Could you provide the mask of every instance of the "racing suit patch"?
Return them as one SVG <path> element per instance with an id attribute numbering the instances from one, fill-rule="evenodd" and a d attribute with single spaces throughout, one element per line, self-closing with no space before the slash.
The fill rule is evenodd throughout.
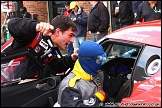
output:
<path id="1" fill-rule="evenodd" d="M 40 40 L 39 45 L 43 47 L 43 48 L 47 50 L 48 49 L 48 45 L 45 41 L 44 42 L 42 38 L 41 41 Z"/>
<path id="2" fill-rule="evenodd" d="M 84 104 L 87 105 L 91 106 L 95 104 L 96 100 L 97 99 L 91 98 L 87 99 L 89 100 L 83 100 Z"/>

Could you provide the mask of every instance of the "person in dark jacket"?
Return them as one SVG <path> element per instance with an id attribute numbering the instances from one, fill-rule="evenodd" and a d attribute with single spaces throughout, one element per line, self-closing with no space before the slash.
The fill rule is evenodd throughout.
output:
<path id="1" fill-rule="evenodd" d="M 88 21 L 87 25 L 88 27 L 88 31 L 91 36 L 92 40 L 96 42 L 97 41 L 102 38 L 106 35 L 108 34 L 108 30 L 110 22 L 109 14 L 108 10 L 104 4 L 102 2 L 98 1 L 91 1 L 89 2 L 93 5 L 92 6 L 89 13 L 88 17 Z"/>
<path id="2" fill-rule="evenodd" d="M 137 11 L 137 15 L 135 19 L 136 23 L 137 24 L 143 22 L 145 22 L 155 20 L 161 19 L 161 1 L 146 1 L 142 3 L 141 3 L 138 8 Z"/>
<path id="3" fill-rule="evenodd" d="M 130 25 L 134 23 L 134 16 L 132 6 L 132 2 L 130 1 L 115 1 L 113 2 L 112 17 L 115 18 L 115 25 L 116 23 L 115 27 L 116 25 L 115 30 L 116 30 L 123 27 Z"/>
<path id="4" fill-rule="evenodd" d="M 77 32 L 74 38 L 73 49 L 74 47 L 74 52 L 78 49 L 81 43 L 86 40 L 87 30 L 87 21 L 88 17 L 86 13 L 83 9 L 84 8 L 79 7 L 75 1 L 74 1 L 70 3 L 70 9 L 72 9 L 72 13 L 70 15 L 71 20 L 76 24 L 77 28 Z"/>
<path id="5" fill-rule="evenodd" d="M 39 22 L 38 18 L 38 14 L 33 14 L 33 19 L 37 21 L 38 22 Z"/>
<path id="6" fill-rule="evenodd" d="M 8 23 L 8 28 L 11 35 L 13 36 L 14 40 L 12 43 L 11 48 L 7 51 L 14 51 L 14 50 L 26 47 L 32 47 L 38 56 L 39 57 L 53 69 L 53 75 L 60 74 L 64 72 L 70 68 L 72 69 L 77 58 L 77 51 L 75 54 L 75 52 L 70 56 L 62 56 L 60 50 L 58 49 L 66 49 L 66 45 L 72 43 L 73 43 L 74 39 L 73 39 L 77 31 L 75 23 L 67 16 L 61 15 L 57 15 L 51 22 L 51 24 L 43 22 L 38 23 L 38 22 L 32 19 L 26 18 L 12 18 Z M 32 66 L 27 65 L 31 62 L 29 59 L 29 63 L 25 63 L 25 67 L 29 67 L 27 68 L 29 71 Z M 25 76 L 16 76 L 17 78 L 22 77 L 27 77 Z M 27 70 L 24 69 L 24 75 Z"/>
<path id="7" fill-rule="evenodd" d="M 99 70 L 105 62 L 107 57 L 106 58 L 106 54 L 104 51 L 102 46 L 95 42 L 88 40 L 88 41 L 81 42 L 83 43 L 79 46 L 78 55 L 78 59 L 75 63 L 73 70 L 62 80 L 59 86 L 58 93 L 58 98 L 57 103 L 55 103 L 54 107 L 60 106 L 63 107 L 99 107 L 101 102 L 103 102 L 106 100 L 106 96 L 107 96 L 103 89 L 103 86 L 102 86 L 104 79 L 103 72 L 100 72 Z"/>
<path id="8" fill-rule="evenodd" d="M 22 11 L 22 18 L 32 18 L 30 13 L 28 12 L 26 7 L 22 7 L 23 8 L 20 8 L 21 13 Z"/>

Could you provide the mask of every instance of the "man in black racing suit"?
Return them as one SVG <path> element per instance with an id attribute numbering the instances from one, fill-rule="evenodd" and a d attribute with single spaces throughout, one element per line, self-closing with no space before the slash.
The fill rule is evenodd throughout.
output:
<path id="1" fill-rule="evenodd" d="M 34 20 L 27 18 L 13 18 L 9 21 L 8 26 L 10 34 L 13 36 L 14 40 L 11 45 L 10 49 L 6 50 L 8 51 L 12 51 L 16 49 L 27 47 L 32 47 L 37 54 L 44 62 L 49 64 L 49 65 L 53 70 L 53 74 L 65 72 L 68 68 L 73 68 L 75 62 L 77 58 L 77 53 L 74 53 L 70 56 L 62 56 L 59 49 L 66 49 L 66 45 L 72 43 L 73 43 L 74 39 L 72 38 L 75 36 L 76 30 L 77 32 L 76 26 L 70 18 L 66 16 L 62 15 L 57 15 L 51 22 L 51 24 L 43 22 L 38 23 Z M 26 62 L 21 64 L 26 65 L 19 68 L 19 72 L 16 71 L 15 76 L 16 74 L 15 79 L 16 78 L 23 77 L 21 78 L 30 77 L 35 77 L 31 75 L 34 73 L 29 73 L 30 71 L 29 69 L 32 67 L 29 59 L 25 59 L 21 62 Z M 25 68 L 20 68 L 22 67 L 27 67 Z M 30 70 L 33 71 L 34 69 Z"/>
<path id="2" fill-rule="evenodd" d="M 92 41 L 84 41 L 80 46 L 78 52 L 78 59 L 75 63 L 73 70 L 63 79 L 59 86 L 58 95 L 58 99 L 56 104 L 55 102 L 54 108 L 55 106 L 68 107 L 98 107 L 102 105 L 102 102 L 104 102 L 106 98 L 106 94 L 105 93 L 102 89 L 103 79 L 103 72 L 100 72 L 99 70 L 105 62 L 106 60 L 106 54 L 103 49 L 101 45 Z"/>

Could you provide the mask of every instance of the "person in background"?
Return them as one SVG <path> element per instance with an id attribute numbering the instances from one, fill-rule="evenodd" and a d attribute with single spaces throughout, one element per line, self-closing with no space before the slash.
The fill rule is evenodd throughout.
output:
<path id="1" fill-rule="evenodd" d="M 134 18 L 137 16 L 137 13 L 136 13 L 139 5 L 144 1 L 133 1 L 132 3 L 132 7 L 134 15 Z M 136 19 L 134 19 L 134 20 L 135 20 Z"/>
<path id="2" fill-rule="evenodd" d="M 88 21 L 87 25 L 88 27 L 88 31 L 91 36 L 92 40 L 95 42 L 102 38 L 106 35 L 108 34 L 108 30 L 110 22 L 109 14 L 108 10 L 104 4 L 102 2 L 98 1 L 90 1 L 90 2 L 92 5 L 91 9 L 90 9 L 88 17 Z"/>
<path id="3" fill-rule="evenodd" d="M 22 48 L 31 47 L 35 52 L 39 58 L 50 66 L 53 71 L 49 74 L 57 75 L 58 74 L 64 74 L 70 68 L 72 69 L 77 58 L 78 58 L 77 53 L 78 52 L 74 52 L 71 56 L 62 56 L 60 49 L 64 50 L 65 48 L 66 50 L 66 45 L 74 42 L 74 37 L 77 31 L 75 23 L 67 16 L 61 15 L 57 15 L 51 22 L 51 24 L 43 22 L 38 23 L 38 22 L 32 19 L 26 18 L 12 18 L 8 23 L 8 28 L 10 33 L 14 39 L 11 45 L 11 48 L 7 50 L 7 52 Z M 17 68 L 15 68 L 19 70 L 19 72 L 15 70 L 15 72 L 20 74 L 16 74 L 15 78 L 20 78 L 18 77 L 24 78 L 28 77 L 29 78 L 37 78 L 38 76 L 39 75 L 35 75 L 36 70 L 33 69 L 34 67 L 31 62 L 30 59 L 24 59 L 21 64 L 20 66 L 21 68 Z M 26 73 L 30 73 L 30 75 L 28 74 Z M 25 67 L 26 68 L 23 68 L 21 67 Z"/>
<path id="4" fill-rule="evenodd" d="M 33 14 L 33 20 L 37 20 L 35 21 L 39 22 L 38 19 L 38 14 Z"/>
<path id="5" fill-rule="evenodd" d="M 20 8 L 21 13 L 22 11 L 22 18 L 32 18 L 30 13 L 28 12 L 26 7 L 22 7 L 23 8 Z"/>
<path id="6" fill-rule="evenodd" d="M 126 26 L 130 25 L 134 23 L 134 16 L 132 6 L 132 2 L 130 1 L 114 1 L 113 3 L 112 16 L 115 20 L 115 30 L 119 29 Z"/>
<path id="7" fill-rule="evenodd" d="M 59 106 L 64 107 L 99 107 L 101 102 L 104 102 L 106 99 L 106 95 L 102 87 L 103 81 L 104 79 L 103 72 L 100 72 L 99 70 L 105 62 L 107 57 L 106 58 L 106 54 L 104 51 L 102 46 L 95 42 L 89 40 L 81 43 L 80 47 L 79 45 L 78 55 L 78 59 L 75 63 L 73 70 L 62 80 L 59 86 L 58 93 L 58 99 L 54 106 L 55 107 Z M 96 80 L 97 78 L 97 82 Z"/>
<path id="8" fill-rule="evenodd" d="M 114 1 L 113 4 L 112 9 L 113 7 L 112 12 L 112 16 L 115 20 L 115 30 L 131 25 L 134 23 L 134 16 L 132 6 L 132 2 L 130 1 Z M 127 51 L 124 50 L 127 48 L 124 46 L 119 46 L 120 51 L 122 54 Z"/>
<path id="9" fill-rule="evenodd" d="M 72 10 L 70 8 L 70 2 L 65 2 L 65 7 L 66 11 L 65 9 L 64 14 L 66 16 L 70 16 Z"/>
<path id="10" fill-rule="evenodd" d="M 138 6 L 137 12 L 137 16 L 135 18 L 136 24 L 143 22 L 145 22 L 155 20 L 161 19 L 161 1 L 146 1 L 142 3 Z"/>
<path id="11" fill-rule="evenodd" d="M 64 12 L 65 17 L 66 16 L 70 16 L 72 10 L 70 8 L 70 2 L 66 2 L 65 4 L 65 8 L 66 10 Z M 69 44 L 67 46 L 67 52 L 69 56 L 73 53 L 73 43 Z"/>
<path id="12" fill-rule="evenodd" d="M 74 1 L 70 3 L 70 9 L 72 9 L 72 13 L 70 15 L 71 20 L 76 24 L 77 28 L 77 32 L 74 38 L 73 49 L 74 47 L 74 52 L 78 49 L 81 43 L 86 40 L 87 30 L 87 21 L 88 17 L 86 13 L 83 9 L 84 8 L 79 7 L 75 1 Z"/>

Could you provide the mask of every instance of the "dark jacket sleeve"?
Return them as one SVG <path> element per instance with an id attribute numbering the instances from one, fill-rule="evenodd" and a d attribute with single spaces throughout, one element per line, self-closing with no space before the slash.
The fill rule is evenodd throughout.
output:
<path id="1" fill-rule="evenodd" d="M 132 2 L 131 1 L 127 1 L 127 5 L 126 3 L 128 11 L 127 15 L 128 13 L 129 15 L 129 17 L 121 20 L 121 23 L 128 23 L 129 21 L 129 24 L 133 24 L 134 20 L 134 15 L 132 7 Z"/>
<path id="2" fill-rule="evenodd" d="M 101 23 L 98 29 L 99 32 L 103 32 L 107 29 L 108 29 L 110 21 L 109 14 L 109 13 L 106 7 L 105 8 L 103 3 L 99 8 L 100 8 L 100 18 L 99 16 Z M 102 7 L 102 5 L 103 5 L 103 6 Z"/>
<path id="3" fill-rule="evenodd" d="M 85 101 L 85 100 L 83 100 L 81 95 L 77 89 L 69 87 L 66 87 L 63 91 L 61 97 L 61 107 L 99 107 L 100 103 L 101 103 L 99 99 L 95 96 L 90 97 L 88 100 L 86 100 L 86 104 L 82 101 Z"/>
<path id="4" fill-rule="evenodd" d="M 36 26 L 37 22 L 34 20 L 27 18 L 12 18 L 8 23 L 8 28 L 11 35 L 17 42 L 22 43 L 22 44 L 27 43 L 29 44 L 35 37 L 37 32 L 36 31 Z"/>
<path id="5" fill-rule="evenodd" d="M 143 3 L 142 3 L 138 6 L 137 11 L 137 16 L 135 17 L 135 21 L 143 22 L 142 21 L 142 11 Z"/>

